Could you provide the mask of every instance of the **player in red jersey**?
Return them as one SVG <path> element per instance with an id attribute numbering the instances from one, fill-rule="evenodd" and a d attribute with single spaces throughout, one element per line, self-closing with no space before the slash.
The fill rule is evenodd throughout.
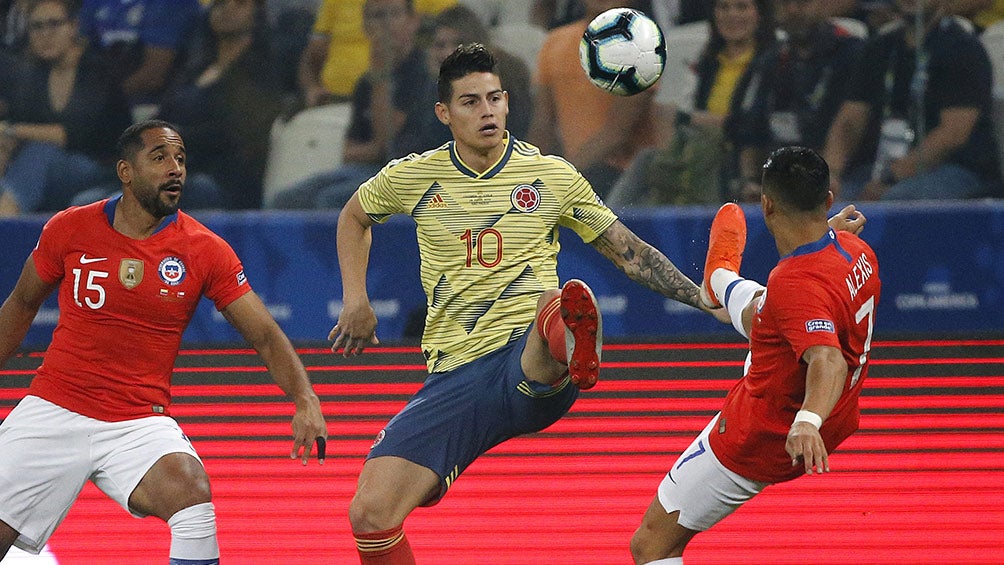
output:
<path id="1" fill-rule="evenodd" d="M 217 563 L 220 559 L 208 477 L 195 451 L 170 414 L 170 378 L 183 334 L 202 296 L 209 298 L 223 315 L 258 351 L 276 382 L 294 401 L 292 457 L 306 463 L 316 437 L 319 453 L 327 435 L 320 404 L 294 348 L 246 280 L 240 260 L 226 242 L 178 208 L 186 177 L 185 146 L 175 127 L 159 120 L 132 125 L 119 138 L 117 172 L 122 184 L 122 196 L 60 212 L 48 221 L 10 296 L 0 308 L 0 366 L 16 352 L 43 301 L 58 287 L 60 317 L 49 347 L 26 396 L 0 425 L 0 559 L 12 545 L 38 554 L 88 480 L 137 517 L 154 515 L 167 522 L 171 530 L 170 563 L 191 565 Z"/>
<path id="2" fill-rule="evenodd" d="M 769 275 L 767 287 L 738 276 L 747 231 L 741 207 L 728 203 L 720 209 L 712 225 L 702 296 L 707 304 L 724 304 L 737 329 L 751 340 L 744 375 L 729 392 L 721 410 L 667 473 L 630 544 L 636 564 L 682 564 L 684 548 L 693 536 L 708 529 L 771 484 L 829 470 L 828 454 L 858 428 L 860 388 L 865 377 L 880 288 L 877 259 L 872 249 L 852 232 L 864 225 L 838 221 L 846 231 L 837 231 L 828 224 L 826 214 L 833 201 L 827 164 L 817 153 L 807 148 L 785 147 L 773 152 L 763 168 L 761 205 L 766 225 L 774 237 L 781 259 Z"/>

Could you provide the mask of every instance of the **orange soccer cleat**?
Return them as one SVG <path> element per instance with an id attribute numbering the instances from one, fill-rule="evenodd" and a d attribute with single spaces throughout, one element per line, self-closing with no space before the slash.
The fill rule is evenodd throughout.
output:
<path id="1" fill-rule="evenodd" d="M 701 289 L 701 299 L 707 306 L 716 308 L 722 305 L 711 287 L 711 276 L 716 269 L 723 268 L 738 274 L 745 246 L 747 233 L 745 217 L 741 207 L 734 203 L 726 203 L 719 209 L 714 218 L 710 230 L 709 243 L 704 272 L 704 277 Z"/>
<path id="2" fill-rule="evenodd" d="M 589 287 L 581 280 L 573 279 L 566 282 L 562 288 L 560 300 L 561 306 L 561 315 L 566 327 L 565 336 L 569 375 L 572 382 L 582 390 L 593 388 L 598 379 L 602 344 L 602 318 L 595 298 Z"/>

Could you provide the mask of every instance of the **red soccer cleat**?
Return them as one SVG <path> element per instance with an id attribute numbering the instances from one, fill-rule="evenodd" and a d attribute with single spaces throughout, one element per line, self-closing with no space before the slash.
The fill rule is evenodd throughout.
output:
<path id="1" fill-rule="evenodd" d="M 723 268 L 738 274 L 746 242 L 746 220 L 741 207 L 734 203 L 726 203 L 719 209 L 714 218 L 710 230 L 709 243 L 704 272 L 704 278 L 701 287 L 701 300 L 707 306 L 716 308 L 722 306 L 711 287 L 711 275 L 716 269 Z"/>
<path id="2" fill-rule="evenodd" d="M 589 287 L 582 280 L 572 279 L 565 283 L 561 292 L 561 315 L 566 327 L 565 333 L 569 375 L 572 382 L 582 390 L 593 388 L 598 379 L 602 344 L 602 318 L 595 298 Z"/>

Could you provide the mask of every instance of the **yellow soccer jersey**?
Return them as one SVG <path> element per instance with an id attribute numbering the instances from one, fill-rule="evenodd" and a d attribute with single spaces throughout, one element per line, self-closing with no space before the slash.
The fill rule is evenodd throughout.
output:
<path id="1" fill-rule="evenodd" d="M 393 214 L 410 214 L 416 223 L 421 265 L 421 280 L 429 302 L 423 346 L 430 373 L 447 371 L 482 356 L 520 338 L 533 320 L 538 297 L 545 289 L 558 287 L 556 268 L 559 224 L 573 229 L 585 242 L 591 242 L 618 218 L 599 200 L 588 181 L 562 158 L 541 155 L 537 148 L 506 135 L 506 149 L 498 163 L 480 175 L 462 163 L 451 142 L 421 155 L 414 154 L 391 162 L 358 190 L 363 210 L 376 222 L 383 222 Z"/>

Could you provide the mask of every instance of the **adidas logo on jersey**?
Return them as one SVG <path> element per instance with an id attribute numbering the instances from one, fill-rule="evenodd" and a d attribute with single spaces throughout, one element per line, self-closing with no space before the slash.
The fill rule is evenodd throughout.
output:
<path id="1" fill-rule="evenodd" d="M 441 194 L 435 194 L 430 200 L 428 206 L 430 208 L 447 208 L 448 206 L 444 200 Z"/>

